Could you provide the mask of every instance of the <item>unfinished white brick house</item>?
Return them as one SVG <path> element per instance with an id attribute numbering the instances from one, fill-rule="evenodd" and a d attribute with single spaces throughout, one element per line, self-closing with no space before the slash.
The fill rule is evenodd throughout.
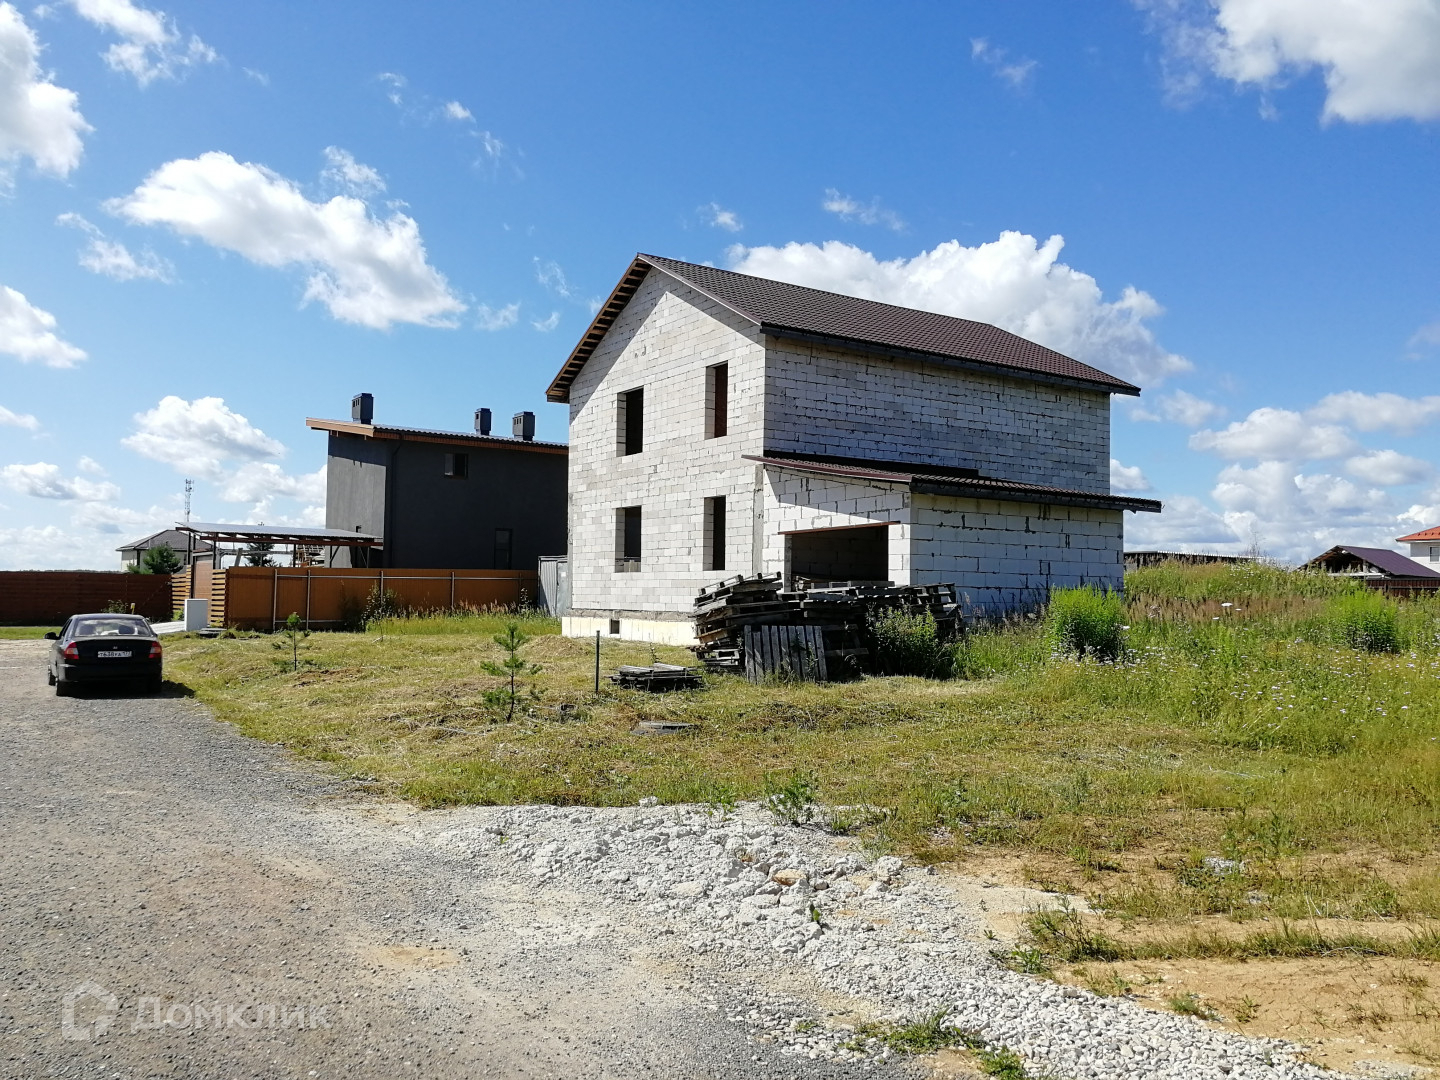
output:
<path id="1" fill-rule="evenodd" d="M 570 404 L 569 537 L 571 600 L 563 631 L 689 644 L 693 598 L 702 586 L 736 574 L 783 572 L 787 581 L 874 580 L 919 584 L 953 582 L 970 609 L 1001 610 L 1041 602 L 1051 586 L 1122 583 L 1124 511 L 1160 511 L 1158 501 L 1112 496 L 1109 489 L 1109 395 L 1140 393 L 1126 382 L 992 326 L 640 254 L 547 390 L 548 400 Z"/>

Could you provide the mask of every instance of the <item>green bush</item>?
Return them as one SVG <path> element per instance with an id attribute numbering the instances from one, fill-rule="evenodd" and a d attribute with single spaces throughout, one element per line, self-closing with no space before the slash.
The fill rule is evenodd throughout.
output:
<path id="1" fill-rule="evenodd" d="M 1393 653 L 1401 649 L 1400 615 L 1398 605 L 1381 594 L 1367 591 L 1334 598 L 1327 606 L 1326 615 L 1339 640 L 1347 646 L 1361 651 L 1375 653 Z"/>
<path id="2" fill-rule="evenodd" d="M 953 666 L 952 654 L 941 641 L 935 619 L 929 611 L 913 612 L 895 610 L 882 613 L 871 621 L 870 630 L 874 645 L 874 657 L 877 673 L 887 675 L 907 675 L 941 679 L 950 677 Z"/>
<path id="3" fill-rule="evenodd" d="M 1108 660 L 1115 660 L 1123 653 L 1125 613 L 1123 599 L 1118 592 L 1103 590 L 1093 585 L 1056 589 L 1051 592 L 1046 618 L 1048 636 L 1055 651 Z"/>

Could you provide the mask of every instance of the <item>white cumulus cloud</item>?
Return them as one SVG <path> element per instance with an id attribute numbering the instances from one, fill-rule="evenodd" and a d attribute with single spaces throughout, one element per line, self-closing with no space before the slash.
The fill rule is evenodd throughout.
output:
<path id="1" fill-rule="evenodd" d="M 102 231 L 79 214 L 66 213 L 57 218 L 57 223 L 78 228 L 87 233 L 87 244 L 78 257 L 80 265 L 89 271 L 120 281 L 147 279 L 167 283 L 174 281 L 174 267 L 166 260 L 146 248 L 137 256 L 122 243 L 108 239 Z"/>
<path id="2" fill-rule="evenodd" d="M 350 152 L 338 147 L 330 146 L 324 152 L 327 164 L 321 175 L 323 179 L 343 191 L 363 199 L 384 191 L 386 185 L 380 173 L 372 167 L 358 162 Z"/>
<path id="3" fill-rule="evenodd" d="M 1151 490 L 1152 485 L 1149 480 L 1145 477 L 1141 468 L 1137 466 L 1126 466 L 1116 459 L 1110 458 L 1110 484 L 1113 489 L 1126 492 L 1141 492 Z"/>
<path id="4" fill-rule="evenodd" d="M 320 516 L 319 524 L 323 524 L 323 510 L 326 493 L 326 469 L 324 465 L 314 473 L 295 475 L 287 473 L 278 465 L 268 462 L 248 462 L 241 465 L 218 485 L 218 495 L 223 501 L 248 505 L 247 520 L 264 520 L 277 525 L 276 500 L 282 498 L 296 500 L 306 504 L 306 511 L 319 506 Z"/>
<path id="5" fill-rule="evenodd" d="M 1148 323 L 1162 313 L 1161 305 L 1147 293 L 1127 286 L 1116 301 L 1106 300 L 1095 278 L 1058 261 L 1064 238 L 1054 235 L 1043 244 L 1023 233 L 1006 231 L 996 241 L 969 247 L 952 240 L 908 259 L 881 260 L 858 247 L 832 240 L 820 245 L 793 242 L 782 247 L 732 247 L 729 253 L 733 270 L 830 291 L 994 324 L 1141 386 L 1156 386 L 1169 377 L 1192 369 L 1189 361 L 1161 347 Z"/>
<path id="6" fill-rule="evenodd" d="M 898 232 L 904 230 L 905 222 L 898 214 L 882 206 L 878 198 L 874 198 L 867 204 L 843 194 L 834 188 L 827 188 L 821 203 L 823 209 L 838 216 L 845 221 L 852 221 L 867 225 L 882 225 Z"/>
<path id="7" fill-rule="evenodd" d="M 1195 551 L 1217 553 L 1238 553 L 1242 547 L 1242 537 L 1237 534 L 1221 515 L 1193 496 L 1182 495 L 1164 499 L 1161 514 L 1141 513 L 1128 516 L 1125 523 L 1125 541 L 1127 550 Z"/>
<path id="8" fill-rule="evenodd" d="M 49 463 L 38 462 L 31 464 L 12 464 L 0 468 L 0 482 L 16 492 L 37 498 L 94 502 L 107 502 L 119 497 L 120 490 L 114 483 L 89 481 L 83 478 L 65 476 L 59 466 Z"/>
<path id="9" fill-rule="evenodd" d="M 1345 471 L 1350 475 L 1370 484 L 1384 487 L 1417 483 L 1431 478 L 1435 473 L 1434 467 L 1428 462 L 1399 453 L 1393 450 L 1386 449 L 1372 451 L 1351 458 L 1345 462 Z"/>
<path id="10" fill-rule="evenodd" d="M 517 301 L 498 308 L 492 308 L 487 305 L 478 305 L 476 311 L 478 328 L 486 331 L 494 331 L 510 327 L 517 322 L 520 305 Z"/>
<path id="11" fill-rule="evenodd" d="M 179 472 L 216 481 L 225 479 L 224 464 L 231 461 L 252 462 L 284 456 L 285 447 L 249 422 L 245 416 L 232 411 L 220 397 L 204 397 L 189 401 L 174 395 L 165 396 L 153 409 L 135 415 L 136 432 L 120 440 L 123 445 L 150 459 L 170 465 Z"/>
<path id="12" fill-rule="evenodd" d="M 743 224 L 735 212 L 724 208 L 717 203 L 713 202 L 698 208 L 709 225 L 731 232 L 738 232 L 743 228 Z"/>
<path id="13" fill-rule="evenodd" d="M 1132 419 L 1142 421 L 1170 421 L 1190 427 L 1196 427 L 1222 419 L 1226 412 L 1224 407 L 1182 390 L 1177 390 L 1154 399 L 1152 407 L 1135 407 L 1129 412 Z"/>
<path id="14" fill-rule="evenodd" d="M 0 185 L 8 185 L 15 163 L 27 158 L 40 170 L 63 178 L 79 164 L 83 151 L 82 135 L 92 130 L 79 111 L 77 93 L 56 84 L 39 68 L 40 42 L 16 9 L 10 3 L 0 2 Z"/>
<path id="15" fill-rule="evenodd" d="M 1315 420 L 1343 423 L 1361 431 L 1369 432 L 1387 430 L 1406 435 L 1440 418 L 1440 394 L 1414 399 L 1393 393 L 1365 394 L 1354 390 L 1327 395 L 1307 413 Z"/>
<path id="16" fill-rule="evenodd" d="M 0 405 L 0 426 L 11 426 L 30 431 L 38 431 L 41 425 L 37 418 L 32 414 L 18 413 Z"/>
<path id="17" fill-rule="evenodd" d="M 1197 69 L 1264 92 L 1316 69 L 1322 74 L 1327 90 L 1323 118 L 1359 122 L 1407 118 L 1422 120 L 1440 118 L 1440 4 L 1434 0 L 1134 0 L 1166 37 L 1172 88 L 1193 88 Z"/>
<path id="18" fill-rule="evenodd" d="M 443 111 L 446 118 L 457 121 L 473 120 L 473 115 L 470 110 L 457 101 L 452 100 L 446 103 L 443 107 Z"/>
<path id="19" fill-rule="evenodd" d="M 321 204 L 308 199 L 295 183 L 258 164 L 242 163 L 222 152 L 209 152 L 192 159 L 176 159 L 157 168 L 132 194 L 108 201 L 107 209 L 135 223 L 168 226 L 181 235 L 197 237 L 216 247 L 238 253 L 256 264 L 272 267 L 300 266 L 311 270 L 303 299 L 323 302 L 336 319 L 378 329 L 400 322 L 449 327 L 466 305 L 452 293 L 444 276 L 428 263 L 417 222 L 397 210 L 382 220 L 372 215 L 364 199 L 340 194 Z"/>
<path id="20" fill-rule="evenodd" d="M 132 75 L 142 87 L 159 78 L 176 78 L 184 69 L 197 64 L 215 62 L 219 54 L 197 36 L 191 34 L 187 40 L 164 12 L 143 8 L 128 0 L 70 0 L 77 13 L 90 22 L 115 34 L 121 41 L 111 45 L 104 55 L 107 63 L 114 70 Z"/>
<path id="21" fill-rule="evenodd" d="M 1242 421 L 1233 422 L 1222 431 L 1202 430 L 1190 436 L 1189 444 L 1192 449 L 1212 452 L 1227 459 L 1317 460 L 1345 456 L 1357 448 L 1355 441 L 1343 427 L 1314 422 L 1298 412 L 1270 407 L 1263 407 L 1253 411 Z"/>
<path id="22" fill-rule="evenodd" d="M 21 292 L 6 286 L 0 286 L 0 352 L 14 356 L 25 362 L 36 361 L 51 367 L 67 368 L 86 358 L 86 352 L 59 337 L 56 332 L 57 320 L 52 314 L 31 304 Z"/>

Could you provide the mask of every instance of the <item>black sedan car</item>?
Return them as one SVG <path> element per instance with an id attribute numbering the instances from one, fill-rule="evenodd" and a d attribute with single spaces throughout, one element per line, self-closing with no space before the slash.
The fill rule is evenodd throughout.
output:
<path id="1" fill-rule="evenodd" d="M 54 642 L 49 663 L 48 677 L 58 696 L 68 695 L 76 685 L 98 682 L 142 681 L 150 692 L 160 691 L 162 680 L 162 649 L 160 641 L 147 620 L 137 615 L 96 613 L 71 616 L 58 634 L 51 632 L 44 636 Z"/>

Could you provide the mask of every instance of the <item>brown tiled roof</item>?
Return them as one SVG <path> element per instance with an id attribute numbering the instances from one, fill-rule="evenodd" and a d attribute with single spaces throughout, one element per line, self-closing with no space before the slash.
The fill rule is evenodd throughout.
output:
<path id="1" fill-rule="evenodd" d="M 971 470 L 945 468 L 915 463 L 848 460 L 843 462 L 816 460 L 769 452 L 763 455 L 746 455 L 746 460 L 818 475 L 905 484 L 918 493 L 1083 506 L 1144 512 L 1161 512 L 1162 504 L 1157 500 L 1118 496 L 1102 493 L 967 475 Z"/>
<path id="2" fill-rule="evenodd" d="M 1430 528 L 1405 536 L 1397 538 L 1397 542 L 1420 542 L 1433 541 L 1440 542 L 1440 526 Z"/>
<path id="3" fill-rule="evenodd" d="M 1139 395 L 1138 388 L 1105 372 L 989 324 L 872 301 L 640 253 L 635 259 L 547 391 L 549 401 L 567 402 L 571 382 L 652 267 L 682 281 L 769 333 L 881 352 L 889 355 L 937 358 L 952 362 L 1007 370 L 1019 376 L 1080 385 L 1112 393 Z"/>

